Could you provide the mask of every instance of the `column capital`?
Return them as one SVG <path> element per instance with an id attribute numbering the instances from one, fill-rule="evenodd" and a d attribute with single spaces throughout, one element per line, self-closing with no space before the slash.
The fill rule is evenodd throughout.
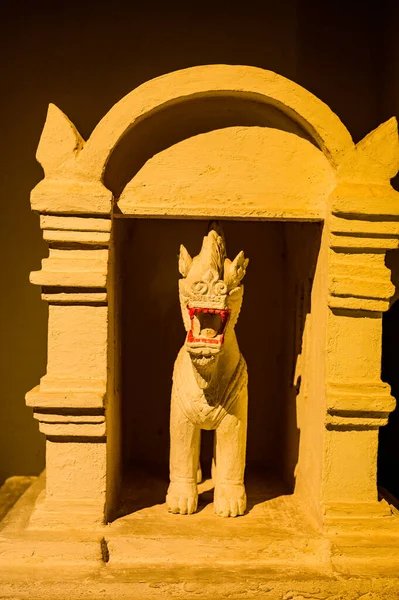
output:
<path id="1" fill-rule="evenodd" d="M 51 304 L 105 304 L 107 300 L 107 289 L 109 246 L 111 235 L 111 218 L 87 216 L 72 216 L 50 215 L 45 214 L 40 216 L 40 223 L 45 241 L 49 242 L 49 256 L 42 260 L 42 269 L 31 273 L 30 280 L 34 284 L 42 286 L 42 298 Z"/>
<path id="2" fill-rule="evenodd" d="M 332 215 L 330 223 L 329 282 L 329 292 L 328 303 L 330 308 L 334 310 L 339 309 L 380 313 L 389 309 L 391 297 L 395 294 L 395 287 L 391 281 L 391 273 L 385 264 L 385 256 L 387 251 L 397 249 L 399 245 L 399 216 L 394 220 L 383 215 Z"/>

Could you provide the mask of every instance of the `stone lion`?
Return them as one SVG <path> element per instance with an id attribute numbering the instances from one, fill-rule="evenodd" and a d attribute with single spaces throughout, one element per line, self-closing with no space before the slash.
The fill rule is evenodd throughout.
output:
<path id="1" fill-rule="evenodd" d="M 224 236 L 218 224 L 212 223 L 208 234 L 204 237 L 200 253 L 192 259 L 183 245 L 180 249 L 179 270 L 183 278 L 179 280 L 179 292 L 182 315 L 187 336 L 174 364 L 170 426 L 170 482 L 165 503 L 170 513 L 190 514 L 196 512 L 198 500 L 197 482 L 201 481 L 199 462 L 201 429 L 215 430 L 214 453 L 212 468 L 212 476 L 214 483 L 214 509 L 216 514 L 225 517 L 242 515 L 246 508 L 246 496 L 244 483 L 247 419 L 247 369 L 245 361 L 239 349 L 234 328 L 237 321 L 243 298 L 243 286 L 241 282 L 245 274 L 248 262 L 242 250 L 232 262 L 226 256 Z"/>

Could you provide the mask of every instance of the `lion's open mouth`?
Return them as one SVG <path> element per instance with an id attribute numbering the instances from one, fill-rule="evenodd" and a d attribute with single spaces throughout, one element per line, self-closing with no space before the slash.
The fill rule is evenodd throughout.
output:
<path id="1" fill-rule="evenodd" d="M 190 316 L 191 328 L 188 333 L 187 340 L 190 345 L 207 346 L 208 344 L 215 345 L 223 345 L 225 328 L 231 311 L 228 309 L 222 309 L 198 307 L 187 307 Z"/>

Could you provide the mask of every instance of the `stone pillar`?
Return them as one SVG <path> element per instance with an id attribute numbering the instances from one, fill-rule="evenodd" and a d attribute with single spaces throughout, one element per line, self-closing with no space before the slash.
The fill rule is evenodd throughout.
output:
<path id="1" fill-rule="evenodd" d="M 354 185 L 343 187 L 333 197 L 333 214 L 330 221 L 331 230 L 329 258 L 329 308 L 327 338 L 326 377 L 326 412 L 322 501 L 326 517 L 349 515 L 357 516 L 384 513 L 384 503 L 378 503 L 376 478 L 377 472 L 378 429 L 387 423 L 389 414 L 395 407 L 395 399 L 390 395 L 390 386 L 381 380 L 382 313 L 389 308 L 389 300 L 394 292 L 389 270 L 385 265 L 385 252 L 398 247 L 399 223 L 381 209 L 385 195 L 392 197 L 393 188 Z"/>
<path id="2" fill-rule="evenodd" d="M 109 312 L 107 297 L 107 284 L 111 219 L 101 217 L 41 215 L 41 227 L 44 231 L 44 239 L 50 244 L 49 257 L 42 260 L 42 270 L 31 274 L 31 282 L 42 286 L 42 298 L 49 302 L 48 359 L 47 372 L 37 387 L 26 395 L 27 405 L 32 406 L 41 431 L 46 435 L 46 492 L 44 502 L 39 503 L 30 524 L 35 527 L 76 524 L 82 525 L 104 522 L 106 503 L 107 458 L 106 429 L 107 389 L 112 379 L 108 375 L 112 368 L 109 358 L 108 330 Z"/>

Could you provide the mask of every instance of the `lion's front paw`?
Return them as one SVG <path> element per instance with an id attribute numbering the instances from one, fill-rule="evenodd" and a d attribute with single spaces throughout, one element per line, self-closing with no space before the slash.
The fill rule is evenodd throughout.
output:
<path id="1" fill-rule="evenodd" d="M 244 514 L 246 507 L 246 496 L 244 484 L 217 484 L 215 488 L 214 501 L 214 512 L 218 515 L 224 517 L 235 517 Z"/>
<path id="2" fill-rule="evenodd" d="M 182 514 L 182 515 L 194 513 L 197 509 L 198 499 L 198 493 L 196 484 L 178 482 L 171 482 L 169 486 L 166 498 L 166 502 L 168 511 L 175 514 Z"/>

